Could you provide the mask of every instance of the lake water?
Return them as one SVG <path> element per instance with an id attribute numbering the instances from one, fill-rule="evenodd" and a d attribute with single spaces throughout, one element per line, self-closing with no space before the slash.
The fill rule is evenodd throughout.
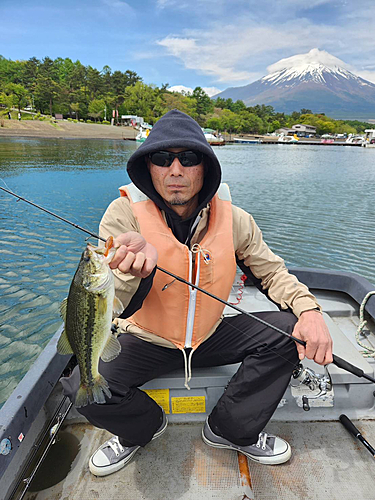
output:
<path id="1" fill-rule="evenodd" d="M 234 203 L 252 213 L 270 247 L 290 265 L 352 271 L 360 274 L 375 284 L 374 248 L 375 232 L 375 150 L 355 147 L 279 145 L 229 145 L 214 149 L 223 167 L 223 180 L 229 184 Z M 85 243 L 86 235 L 31 206 L 0 191 L 0 405 L 4 402 L 60 325 L 59 304 L 66 295 Z M 0 185 L 9 189 L 96 233 L 99 221 L 108 204 L 118 195 L 117 187 L 130 181 L 125 170 L 127 160 L 137 146 L 134 142 L 102 140 L 0 139 Z"/>

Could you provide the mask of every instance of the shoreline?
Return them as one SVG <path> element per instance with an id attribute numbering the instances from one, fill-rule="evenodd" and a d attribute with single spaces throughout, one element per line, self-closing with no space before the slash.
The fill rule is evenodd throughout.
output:
<path id="1" fill-rule="evenodd" d="M 82 123 L 69 122 L 65 120 L 57 121 L 10 120 L 4 119 L 2 123 L 5 125 L 0 127 L 0 137 L 49 138 L 80 139 L 103 139 L 126 140 L 135 140 L 138 131 L 132 127 Z"/>

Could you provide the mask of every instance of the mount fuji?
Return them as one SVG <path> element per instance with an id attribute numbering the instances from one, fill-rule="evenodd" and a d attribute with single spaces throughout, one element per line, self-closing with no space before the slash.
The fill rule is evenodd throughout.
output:
<path id="1" fill-rule="evenodd" d="M 347 69 L 348 65 L 325 51 L 313 48 L 310 52 L 283 59 L 268 67 L 269 74 L 251 84 L 241 87 L 231 87 L 214 96 L 213 99 L 220 97 L 225 99 L 230 98 L 234 101 L 240 99 L 248 106 L 259 104 L 272 105 L 277 112 L 290 113 L 304 108 L 309 109 L 314 113 L 324 113 L 332 118 L 365 120 L 375 117 L 375 84 L 368 81 L 356 75 Z"/>

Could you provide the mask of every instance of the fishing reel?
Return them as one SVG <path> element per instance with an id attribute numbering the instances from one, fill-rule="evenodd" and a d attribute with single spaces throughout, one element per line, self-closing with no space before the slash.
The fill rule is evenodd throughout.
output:
<path id="1" fill-rule="evenodd" d="M 292 374 L 292 381 L 294 380 L 297 384 L 291 384 L 292 387 L 306 386 L 313 392 L 318 392 L 310 396 L 302 395 L 302 406 L 305 411 L 310 411 L 309 399 L 312 400 L 320 399 L 324 400 L 327 399 L 328 392 L 332 391 L 332 380 L 326 366 L 324 366 L 324 374 L 317 373 L 310 368 L 306 367 L 306 369 L 300 362 L 293 371 Z"/>

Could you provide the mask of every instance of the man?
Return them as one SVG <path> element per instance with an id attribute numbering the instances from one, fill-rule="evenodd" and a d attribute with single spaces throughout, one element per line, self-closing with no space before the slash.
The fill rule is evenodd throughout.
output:
<path id="1" fill-rule="evenodd" d="M 130 158 L 127 167 L 132 184 L 120 188 L 120 197 L 109 206 L 100 224 L 100 235 L 106 238 L 113 234 L 118 249 L 111 265 L 115 278 L 116 293 L 126 308 L 116 321 L 122 348 L 120 355 L 110 363 L 100 363 L 99 370 L 109 383 L 112 396 L 105 405 L 94 404 L 78 409 L 93 424 L 115 434 L 90 457 L 89 467 L 93 474 L 103 476 L 119 470 L 129 462 L 139 448 L 163 433 L 167 425 L 166 416 L 160 407 L 139 387 L 148 381 L 172 370 L 185 367 L 187 387 L 195 368 L 237 363 L 241 365 L 208 418 L 202 432 L 203 441 L 210 446 L 239 450 L 255 461 L 265 464 L 276 464 L 286 462 L 291 456 L 290 445 L 281 438 L 267 434 L 263 429 L 274 412 L 288 384 L 293 368 L 305 355 L 320 364 L 332 362 L 332 341 L 315 298 L 304 285 L 288 272 L 282 259 L 275 255 L 263 241 L 261 232 L 250 215 L 231 204 L 228 187 L 221 185 L 221 168 L 199 125 L 184 113 L 173 109 L 158 121 L 146 140 Z M 282 311 L 257 313 L 258 317 L 306 341 L 306 349 L 261 323 L 244 315 L 222 319 L 222 304 L 155 269 L 156 264 L 194 283 L 224 299 L 228 298 L 238 265 L 242 270 Z M 63 380 L 65 393 L 73 397 L 80 381 L 77 367 L 70 379 Z"/>

